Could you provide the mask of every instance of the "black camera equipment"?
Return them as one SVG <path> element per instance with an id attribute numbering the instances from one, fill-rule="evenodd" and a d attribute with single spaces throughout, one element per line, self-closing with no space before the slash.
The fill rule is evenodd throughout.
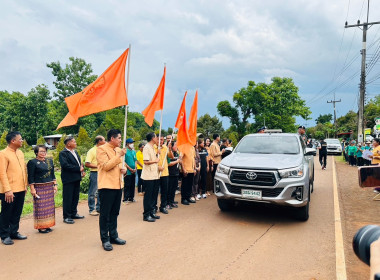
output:
<path id="1" fill-rule="evenodd" d="M 367 225 L 358 230 L 353 239 L 353 248 L 355 253 L 359 259 L 368 265 L 370 265 L 370 244 L 380 238 L 380 226 L 374 225 Z"/>

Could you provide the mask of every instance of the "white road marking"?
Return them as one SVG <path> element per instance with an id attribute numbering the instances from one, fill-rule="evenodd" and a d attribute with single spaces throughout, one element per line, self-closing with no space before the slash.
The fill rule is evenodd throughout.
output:
<path id="1" fill-rule="evenodd" d="M 335 228 L 335 238 L 336 260 L 336 279 L 341 280 L 339 279 L 345 280 L 347 279 L 345 259 L 343 240 L 342 227 L 341 221 L 339 201 L 338 194 L 337 181 L 335 165 L 335 158 L 332 162 L 333 172 L 333 184 L 334 202 L 334 206 Z"/>

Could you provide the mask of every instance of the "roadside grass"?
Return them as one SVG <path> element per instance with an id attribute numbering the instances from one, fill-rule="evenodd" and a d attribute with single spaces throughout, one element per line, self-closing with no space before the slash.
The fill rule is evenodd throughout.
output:
<path id="1" fill-rule="evenodd" d="M 55 207 L 61 207 L 62 205 L 62 189 L 61 172 L 56 170 L 55 174 L 57 181 L 58 186 L 58 190 L 55 196 Z M 27 195 L 26 193 L 25 200 L 22 215 L 23 216 L 27 215 L 33 212 L 33 198 L 28 189 Z M 86 194 L 80 193 L 79 201 L 80 200 L 87 200 L 88 195 Z"/>
<path id="2" fill-rule="evenodd" d="M 338 155 L 340 156 L 334 156 L 335 161 L 338 162 L 345 163 L 345 161 L 342 155 Z"/>

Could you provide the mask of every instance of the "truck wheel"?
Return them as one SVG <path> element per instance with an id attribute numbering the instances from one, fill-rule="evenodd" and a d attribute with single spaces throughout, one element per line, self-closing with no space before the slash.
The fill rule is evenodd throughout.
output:
<path id="1" fill-rule="evenodd" d="M 219 207 L 221 211 L 226 212 L 231 211 L 233 207 L 233 201 L 226 200 L 222 199 L 218 199 L 217 202 Z"/>
<path id="2" fill-rule="evenodd" d="M 298 219 L 300 221 L 307 221 L 309 218 L 309 203 L 310 205 L 309 199 L 307 203 L 305 206 L 304 206 L 300 208 L 296 209 L 297 210 L 296 215 L 296 219 Z"/>

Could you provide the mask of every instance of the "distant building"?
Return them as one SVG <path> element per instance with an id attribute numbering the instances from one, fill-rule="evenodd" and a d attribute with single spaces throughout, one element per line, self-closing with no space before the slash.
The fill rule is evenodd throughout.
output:
<path id="1" fill-rule="evenodd" d="M 62 134 L 57 134 L 53 135 L 43 136 L 44 140 L 45 138 L 46 143 L 55 147 L 59 144 L 58 143 L 62 136 Z"/>

